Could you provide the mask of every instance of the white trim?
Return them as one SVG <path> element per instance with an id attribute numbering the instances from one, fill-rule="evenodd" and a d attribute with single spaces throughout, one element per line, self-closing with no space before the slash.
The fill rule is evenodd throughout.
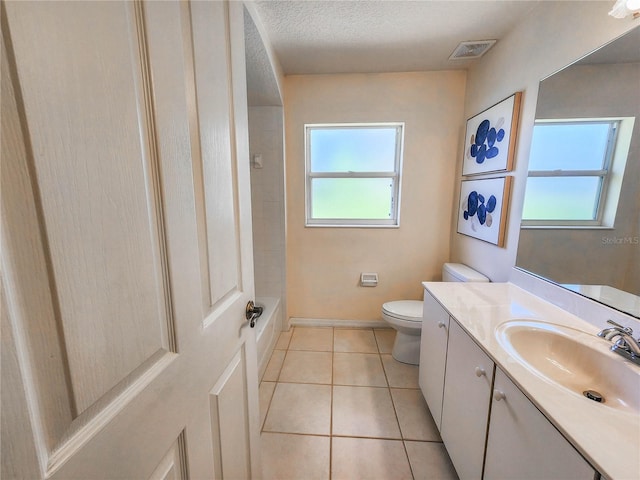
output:
<path id="1" fill-rule="evenodd" d="M 355 220 L 349 219 L 334 219 L 330 221 L 337 222 L 332 224 L 322 223 L 317 224 L 313 223 L 305 225 L 306 228 L 381 228 L 396 229 L 400 227 L 399 224 L 375 224 L 367 223 L 360 224 L 350 223 Z M 343 223 L 337 223 L 339 222 L 345 222 Z"/>
<path id="2" fill-rule="evenodd" d="M 586 225 L 583 223 L 572 225 L 566 223 L 555 225 L 551 225 L 548 223 L 537 225 L 532 224 L 521 225 L 521 229 L 556 230 L 615 230 L 615 228 L 611 226 L 595 225 Z"/>
<path id="3" fill-rule="evenodd" d="M 383 320 L 360 320 L 338 319 L 327 319 L 307 318 L 291 317 L 289 320 L 289 326 L 321 327 L 336 327 L 359 328 L 392 328 L 388 323 Z"/>

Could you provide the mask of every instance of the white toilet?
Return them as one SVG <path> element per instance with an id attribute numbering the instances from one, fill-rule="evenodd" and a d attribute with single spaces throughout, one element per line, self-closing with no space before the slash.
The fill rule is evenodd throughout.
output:
<path id="1" fill-rule="evenodd" d="M 420 342 L 423 308 L 423 302 L 415 300 L 401 300 L 384 303 L 382 307 L 382 318 L 397 331 L 392 352 L 393 358 L 404 363 L 418 365 L 420 356 Z M 463 264 L 453 263 L 445 263 L 443 267 L 442 278 L 444 282 L 488 282 L 489 278 Z"/>

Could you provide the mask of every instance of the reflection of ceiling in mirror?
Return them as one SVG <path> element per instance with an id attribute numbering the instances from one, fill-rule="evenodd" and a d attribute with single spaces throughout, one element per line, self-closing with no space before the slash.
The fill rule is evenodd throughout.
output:
<path id="1" fill-rule="evenodd" d="M 622 36 L 597 50 L 575 63 L 583 65 L 624 63 L 635 63 L 640 62 L 640 26 L 639 26 Z"/>

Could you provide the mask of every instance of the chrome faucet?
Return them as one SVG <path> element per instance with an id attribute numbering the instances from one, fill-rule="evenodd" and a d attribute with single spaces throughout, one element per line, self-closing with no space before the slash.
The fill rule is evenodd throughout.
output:
<path id="1" fill-rule="evenodd" d="M 611 320 L 606 321 L 614 327 L 605 328 L 596 335 L 612 342 L 617 338 L 615 342 L 611 347 L 611 351 L 619 354 L 639 365 L 640 365 L 640 339 L 636 340 L 633 336 L 633 331 L 630 327 L 625 327 Z"/>
<path id="2" fill-rule="evenodd" d="M 607 340 L 611 341 L 613 337 L 620 335 L 621 333 L 632 334 L 633 332 L 631 328 L 623 326 L 617 323 L 612 320 L 609 320 L 606 322 L 614 326 L 612 327 L 606 328 L 599 332 L 597 336 L 605 338 Z"/>

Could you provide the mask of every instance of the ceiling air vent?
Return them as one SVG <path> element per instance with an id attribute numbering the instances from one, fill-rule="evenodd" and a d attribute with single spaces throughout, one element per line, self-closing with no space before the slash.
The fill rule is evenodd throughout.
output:
<path id="1" fill-rule="evenodd" d="M 452 60 L 471 59 L 478 58 L 488 51 L 496 42 L 496 40 L 482 40 L 480 41 L 469 41 L 461 42 L 448 59 Z"/>

